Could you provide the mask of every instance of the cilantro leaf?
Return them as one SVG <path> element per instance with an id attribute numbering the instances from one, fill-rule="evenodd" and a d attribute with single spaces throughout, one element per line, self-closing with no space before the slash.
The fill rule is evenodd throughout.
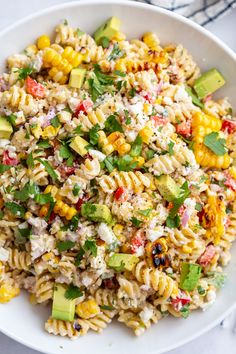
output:
<path id="1" fill-rule="evenodd" d="M 181 186 L 180 191 L 180 193 L 178 197 L 179 198 L 174 199 L 172 203 L 173 203 L 173 207 L 170 211 L 169 215 L 172 219 L 176 215 L 180 207 L 184 202 L 186 198 L 190 195 L 190 190 L 189 190 L 187 181 Z"/>
<path id="2" fill-rule="evenodd" d="M 22 237 L 29 238 L 30 234 L 31 236 L 32 230 L 29 228 L 18 228 L 18 230 L 20 234 Z"/>
<path id="3" fill-rule="evenodd" d="M 133 157 L 140 156 L 140 155 L 142 151 L 142 138 L 138 135 L 133 143 L 131 148 L 130 155 Z"/>
<path id="4" fill-rule="evenodd" d="M 139 214 L 147 217 L 149 216 L 152 210 L 151 208 L 149 209 L 147 209 L 138 211 Z"/>
<path id="5" fill-rule="evenodd" d="M 76 256 L 75 263 L 76 266 L 79 266 L 83 257 L 85 253 L 85 250 L 81 247 L 78 252 Z"/>
<path id="6" fill-rule="evenodd" d="M 44 165 L 45 168 L 48 173 L 52 179 L 54 183 L 57 179 L 58 181 L 58 176 L 56 172 L 55 172 L 53 168 L 50 164 L 50 163 L 45 160 L 44 160 L 40 158 L 36 158 L 36 160 L 37 160 Z"/>
<path id="7" fill-rule="evenodd" d="M 99 124 L 97 124 L 95 125 L 91 128 L 89 132 L 89 136 L 90 144 L 92 145 L 96 145 L 98 144 L 99 136 L 98 132 L 100 129 L 100 128 Z"/>
<path id="8" fill-rule="evenodd" d="M 73 133 L 77 134 L 77 135 L 81 134 L 81 129 L 82 125 L 78 125 L 74 130 Z"/>
<path id="9" fill-rule="evenodd" d="M 109 42 L 110 44 L 109 38 L 105 37 L 102 37 L 101 40 L 101 44 L 103 48 L 108 48 L 109 46 Z"/>
<path id="10" fill-rule="evenodd" d="M 14 215 L 18 217 L 23 218 L 25 214 L 26 211 L 24 207 L 14 202 L 5 202 L 5 204 L 4 204 L 7 209 Z"/>
<path id="11" fill-rule="evenodd" d="M 135 227 L 139 227 L 142 223 L 143 222 L 135 217 L 132 217 L 131 220 L 130 220 Z"/>
<path id="12" fill-rule="evenodd" d="M 36 202 L 37 203 L 41 205 L 48 204 L 46 203 L 54 202 L 54 200 L 51 194 L 49 193 L 45 194 L 37 194 L 34 199 Z"/>
<path id="13" fill-rule="evenodd" d="M 90 79 L 88 79 L 88 81 L 90 89 L 90 93 L 92 97 L 93 102 L 95 102 L 99 96 L 100 96 L 104 93 L 105 89 L 106 86 L 111 85 L 113 84 L 114 80 L 114 79 L 112 76 L 105 74 L 101 71 L 100 66 L 97 64 L 94 65 L 94 70 L 92 74 Z"/>
<path id="14" fill-rule="evenodd" d="M 103 162 L 109 173 L 110 173 L 115 169 L 115 165 L 116 159 L 114 157 L 110 156 L 106 157 L 103 161 Z"/>
<path id="15" fill-rule="evenodd" d="M 81 188 L 79 184 L 77 183 L 76 183 L 73 188 L 72 192 L 74 196 L 78 196 L 79 193 Z"/>
<path id="16" fill-rule="evenodd" d="M 41 140 L 43 141 L 40 141 L 36 144 L 41 148 L 45 148 L 43 149 L 51 148 L 52 147 L 50 143 L 49 144 L 49 140 Z"/>
<path id="17" fill-rule="evenodd" d="M 107 61 L 115 60 L 123 56 L 124 54 L 124 53 L 119 47 L 118 43 L 115 43 L 112 50 L 111 54 L 109 55 L 107 59 L 109 60 Z"/>
<path id="18" fill-rule="evenodd" d="M 85 203 L 83 205 L 83 216 L 90 216 L 90 214 L 93 214 L 96 210 L 96 206 L 93 204 L 89 202 Z"/>
<path id="19" fill-rule="evenodd" d="M 129 155 L 125 155 L 117 159 L 116 164 L 117 167 L 119 171 L 124 171 L 128 172 L 136 168 L 138 163 L 136 162 L 138 161 L 133 161 L 133 158 Z"/>
<path id="20" fill-rule="evenodd" d="M 199 211 L 199 213 L 202 209 L 202 204 L 197 202 L 195 205 L 195 210 Z"/>
<path id="21" fill-rule="evenodd" d="M 213 132 L 209 134 L 207 134 L 204 138 L 204 145 L 208 147 L 212 152 L 219 156 L 220 156 L 224 155 L 227 151 L 226 147 L 225 146 L 226 140 L 222 138 L 219 138 L 219 133 L 217 132 Z"/>
<path id="22" fill-rule="evenodd" d="M 27 166 L 31 169 L 35 168 L 33 167 L 35 166 L 32 152 L 29 154 L 28 155 L 26 160 Z"/>
<path id="23" fill-rule="evenodd" d="M 166 220 L 166 226 L 170 228 L 175 228 L 179 227 L 180 223 L 180 218 L 178 214 L 174 216 L 173 217 L 169 215 Z"/>
<path id="24" fill-rule="evenodd" d="M 3 173 L 8 170 L 13 166 L 9 165 L 0 164 L 0 173 Z"/>
<path id="25" fill-rule="evenodd" d="M 197 292 L 198 290 L 199 295 L 205 295 L 206 292 L 204 288 L 203 287 L 199 285 L 197 288 Z"/>
<path id="26" fill-rule="evenodd" d="M 57 248 L 59 252 L 67 251 L 68 250 L 74 247 L 75 246 L 75 242 L 68 240 L 66 241 L 58 241 L 56 245 Z"/>
<path id="27" fill-rule="evenodd" d="M 132 88 L 128 93 L 131 98 L 133 98 L 134 97 L 136 93 L 136 89 L 134 88 Z"/>
<path id="28" fill-rule="evenodd" d="M 16 69 L 16 71 L 18 74 L 18 80 L 24 80 L 30 75 L 31 75 L 34 71 L 33 67 L 29 66 L 27 67 Z"/>
<path id="29" fill-rule="evenodd" d="M 117 120 L 115 115 L 110 115 L 105 122 L 105 129 L 108 133 L 112 133 L 113 132 L 118 131 L 122 133 L 123 133 L 123 129 L 121 125 L 118 120 Z"/>
<path id="30" fill-rule="evenodd" d="M 110 311 L 114 310 L 114 307 L 113 306 L 103 305 L 99 307 L 103 310 L 106 310 Z"/>
<path id="31" fill-rule="evenodd" d="M 60 121 L 57 115 L 55 117 L 50 120 L 50 124 L 55 128 L 56 128 L 60 127 L 61 123 L 60 125 Z"/>
<path id="32" fill-rule="evenodd" d="M 117 76 L 124 77 L 126 76 L 126 73 L 119 70 L 116 70 L 112 73 Z"/>
<path id="33" fill-rule="evenodd" d="M 146 151 L 146 156 L 147 160 L 148 160 L 152 159 L 155 154 L 155 151 L 151 149 L 150 149 Z"/>
<path id="34" fill-rule="evenodd" d="M 97 248 L 96 241 L 92 239 L 87 239 L 85 242 L 84 246 L 84 250 L 87 251 L 91 251 L 92 254 L 95 258 L 97 255 Z"/>
<path id="35" fill-rule="evenodd" d="M 11 115 L 6 116 L 6 118 L 10 124 L 14 127 L 16 126 L 16 122 L 17 116 L 13 114 L 9 114 Z"/>
<path id="36" fill-rule="evenodd" d="M 83 293 L 80 289 L 80 288 L 71 284 L 70 284 L 66 291 L 64 295 L 67 300 L 73 300 L 77 298 L 82 296 L 83 294 Z"/>
<path id="37" fill-rule="evenodd" d="M 190 305 L 189 303 L 185 305 L 180 309 L 180 312 L 182 316 L 182 317 L 186 319 L 189 315 L 190 313 L 190 308 L 189 310 Z"/>
<path id="38" fill-rule="evenodd" d="M 212 271 L 207 273 L 208 278 L 207 281 L 211 284 L 213 285 L 218 289 L 222 288 L 224 286 L 226 278 L 226 275 L 223 273 L 216 272 Z"/>
<path id="39" fill-rule="evenodd" d="M 170 156 L 173 156 L 174 154 L 174 148 L 173 150 L 174 146 L 174 142 L 170 141 L 172 142 L 168 143 L 168 148 L 169 146 L 168 152 Z"/>

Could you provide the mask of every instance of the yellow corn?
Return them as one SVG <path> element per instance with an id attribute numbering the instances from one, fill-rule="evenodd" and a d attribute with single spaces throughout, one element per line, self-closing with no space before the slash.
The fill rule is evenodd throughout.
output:
<path id="1" fill-rule="evenodd" d="M 209 115 L 203 112 L 197 112 L 193 115 L 192 124 L 193 129 L 198 126 L 200 125 L 211 129 L 211 131 L 220 131 L 222 125 L 222 121 L 218 118 L 211 115 Z"/>
<path id="2" fill-rule="evenodd" d="M 77 213 L 76 209 L 72 207 L 71 207 L 65 203 L 60 200 L 57 200 L 55 205 L 54 207 L 54 211 L 55 213 L 61 215 L 59 216 L 64 217 L 68 220 L 71 220 Z"/>
<path id="3" fill-rule="evenodd" d="M 56 128 L 51 125 L 47 126 L 47 127 L 43 129 L 42 134 L 42 138 L 44 139 L 51 138 L 55 137 L 60 129 L 60 127 Z"/>
<path id="4" fill-rule="evenodd" d="M 192 250 L 192 248 L 186 245 L 184 245 L 183 247 L 182 245 L 181 251 L 186 254 L 191 254 Z"/>
<path id="5" fill-rule="evenodd" d="M 152 127 L 151 129 L 150 124 L 147 124 L 144 128 L 139 131 L 139 135 L 142 139 L 143 142 L 147 144 L 149 144 L 151 138 L 154 133 Z"/>
<path id="6" fill-rule="evenodd" d="M 36 127 L 32 127 L 31 130 L 32 134 L 34 135 L 36 139 L 39 139 L 40 138 L 42 134 L 42 130 L 40 126 L 38 124 Z"/>
<path id="7" fill-rule="evenodd" d="M 28 54 L 32 54 L 30 55 L 35 54 L 38 52 L 37 46 L 36 48 L 36 45 L 32 44 L 28 46 L 27 46 L 25 50 L 27 53 Z"/>
<path id="8" fill-rule="evenodd" d="M 236 167 L 234 166 L 233 166 L 229 168 L 229 173 L 232 178 L 236 179 Z"/>
<path id="9" fill-rule="evenodd" d="M 194 144 L 194 153 L 197 163 L 199 164 L 203 167 L 215 168 L 224 169 L 228 168 L 231 162 L 231 158 L 230 157 L 227 153 L 224 155 L 220 156 L 216 155 L 212 152 L 205 146 L 202 144 Z"/>
<path id="10" fill-rule="evenodd" d="M 100 308 L 94 299 L 92 299 L 82 302 L 76 306 L 76 312 L 79 317 L 84 319 L 88 319 L 93 317 L 99 314 L 100 312 Z"/>
<path id="11" fill-rule="evenodd" d="M 155 51 L 160 51 L 159 40 L 156 34 L 152 32 L 146 32 L 145 34 L 144 32 L 143 38 L 142 38 L 144 43 L 152 50 Z"/>
<path id="12" fill-rule="evenodd" d="M 50 47 L 50 38 L 46 35 L 41 35 L 37 40 L 37 47 L 41 50 L 45 48 Z"/>
<path id="13" fill-rule="evenodd" d="M 10 301 L 10 300 L 20 294 L 20 290 L 17 286 L 13 286 L 7 283 L 3 283 L 0 287 L 0 303 L 5 303 Z"/>
<path id="14" fill-rule="evenodd" d="M 27 211 L 24 216 L 26 220 L 33 216 L 32 213 Z"/>
<path id="15" fill-rule="evenodd" d="M 104 147 L 103 149 L 105 153 L 108 153 L 109 150 L 109 153 L 112 149 L 110 146 L 110 144 L 113 148 L 113 152 L 115 150 L 117 151 L 119 155 L 123 155 L 129 152 L 131 148 L 131 145 L 127 143 L 126 142 L 124 137 L 123 134 L 117 131 L 112 133 L 107 137 L 107 139 L 108 145 L 104 145 Z M 105 139 L 104 140 L 105 142 Z"/>
<path id="16" fill-rule="evenodd" d="M 50 204 L 46 204 L 42 206 L 39 211 L 39 217 L 43 218 L 47 216 L 48 212 L 49 212 Z"/>
<path id="17" fill-rule="evenodd" d="M 45 188 L 44 193 L 45 194 L 51 193 L 50 194 L 53 196 L 51 197 L 55 197 L 58 191 L 58 188 L 56 186 L 52 185 L 49 185 Z"/>
<path id="18" fill-rule="evenodd" d="M 123 33 L 119 31 L 117 32 L 116 32 L 114 36 L 113 35 L 112 40 L 117 41 L 117 42 L 124 41 L 126 39 L 126 35 Z"/>
<path id="19" fill-rule="evenodd" d="M 158 104 L 160 105 L 162 102 L 162 98 L 163 100 L 162 96 L 159 96 L 155 101 L 155 102 L 153 103 Z"/>
<path id="20" fill-rule="evenodd" d="M 126 72 L 127 70 L 127 64 L 125 59 L 118 59 L 115 63 L 115 70 L 120 70 L 118 71 Z"/>
<path id="21" fill-rule="evenodd" d="M 135 158 L 134 156 L 133 161 L 137 162 L 137 167 L 140 168 L 144 165 L 145 161 L 145 159 L 143 157 L 139 156 L 136 157 Z"/>
<path id="22" fill-rule="evenodd" d="M 120 224 L 116 224 L 113 228 L 113 231 L 117 238 L 120 239 L 120 237 L 122 234 L 124 227 L 124 226 Z"/>
<path id="23" fill-rule="evenodd" d="M 49 75 L 53 80 L 53 81 L 58 82 L 61 84 L 65 84 L 67 82 L 68 78 L 68 76 L 67 76 L 61 71 L 56 67 L 52 67 L 48 73 Z"/>
<path id="24" fill-rule="evenodd" d="M 76 67 L 80 65 L 83 59 L 83 55 L 81 53 L 77 53 L 72 47 L 69 46 L 65 48 L 62 54 L 62 57 L 66 59 L 72 66 L 72 67 Z"/>

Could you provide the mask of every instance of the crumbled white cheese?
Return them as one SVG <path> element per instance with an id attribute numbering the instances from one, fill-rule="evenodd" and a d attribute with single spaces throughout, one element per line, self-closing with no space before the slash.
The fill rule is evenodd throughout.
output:
<path id="1" fill-rule="evenodd" d="M 140 257 L 144 255 L 144 246 L 139 246 L 141 247 L 137 247 L 135 250 L 135 255 L 138 257 Z"/>
<path id="2" fill-rule="evenodd" d="M 92 284 L 93 280 L 92 278 L 87 276 L 83 276 L 82 280 L 81 281 L 84 286 L 87 287 Z"/>
<path id="3" fill-rule="evenodd" d="M 9 144 L 10 144 L 10 141 L 7 139 L 0 139 L 0 148 L 4 148 L 5 147 Z"/>
<path id="4" fill-rule="evenodd" d="M 100 238 L 108 244 L 112 244 L 113 242 L 117 241 L 115 234 L 113 232 L 110 227 L 106 226 L 108 225 L 104 223 L 102 223 L 98 226 L 97 231 L 97 232 Z"/>
<path id="5" fill-rule="evenodd" d="M 106 155 L 101 152 L 100 151 L 91 149 L 90 151 L 89 149 L 89 156 L 90 154 L 93 158 L 97 158 L 99 161 L 103 161 L 106 157 Z"/>
<path id="6" fill-rule="evenodd" d="M 48 252 L 54 249 L 55 247 L 55 239 L 53 236 L 46 234 L 37 235 L 33 234 L 30 238 L 31 248 L 31 254 L 32 260 L 34 260 L 43 254 L 43 253 Z"/>
<path id="7" fill-rule="evenodd" d="M 171 106 L 173 103 L 172 99 L 170 97 L 166 96 L 164 97 L 163 98 L 163 102 L 166 106 L 167 105 Z"/>
<path id="8" fill-rule="evenodd" d="M 143 109 L 143 103 L 141 102 L 136 102 L 138 103 L 129 106 L 129 109 L 130 113 L 131 113 L 135 115 L 140 114 L 138 113 L 142 113 Z"/>
<path id="9" fill-rule="evenodd" d="M 164 232 L 164 228 L 161 226 L 156 227 L 155 229 L 151 229 L 147 230 L 146 235 L 147 235 L 147 239 L 151 241 L 152 242 L 153 242 L 159 238 L 163 236 Z"/>
<path id="10" fill-rule="evenodd" d="M 9 257 L 9 251 L 2 247 L 0 247 L 0 261 L 4 261 L 4 262 L 8 261 Z"/>
<path id="11" fill-rule="evenodd" d="M 174 97 L 175 101 L 178 102 L 185 101 L 189 99 L 189 95 L 188 94 L 183 86 L 180 86 L 177 90 Z"/>
<path id="12" fill-rule="evenodd" d="M 146 323 L 152 318 L 153 314 L 153 310 L 147 307 L 145 307 L 139 314 L 140 317 L 143 323 Z"/>

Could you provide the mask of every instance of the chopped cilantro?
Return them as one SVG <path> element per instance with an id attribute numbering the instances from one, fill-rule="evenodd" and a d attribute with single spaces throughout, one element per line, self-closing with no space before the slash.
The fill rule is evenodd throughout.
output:
<path id="1" fill-rule="evenodd" d="M 138 211 L 139 214 L 144 216 L 147 217 L 149 216 L 152 210 L 151 208 L 147 209 Z"/>
<path id="2" fill-rule="evenodd" d="M 71 220 L 69 227 L 70 230 L 72 231 L 76 231 L 78 227 L 79 217 L 78 215 L 74 215 L 72 219 Z"/>
<path id="3" fill-rule="evenodd" d="M 136 89 L 134 88 L 132 88 L 128 93 L 131 98 L 133 98 L 134 97 L 136 93 Z"/>
<path id="4" fill-rule="evenodd" d="M 204 138 L 204 145 L 208 147 L 212 152 L 219 156 L 220 156 L 224 155 L 227 151 L 226 147 L 225 146 L 226 140 L 222 138 L 219 138 L 219 133 L 217 132 L 213 132 L 209 134 L 207 134 Z"/>
<path id="5" fill-rule="evenodd" d="M 84 250 L 86 251 L 90 251 L 95 258 L 97 255 L 97 248 L 96 241 L 92 239 L 87 239 L 85 242 L 84 246 Z"/>
<path id="6" fill-rule="evenodd" d="M 202 204 L 197 202 L 195 206 L 195 210 L 196 210 L 200 212 L 202 209 Z"/>
<path id="7" fill-rule="evenodd" d="M 39 192 L 40 191 L 38 186 L 36 184 L 32 183 L 26 183 L 22 189 L 23 190 L 17 191 L 15 191 L 14 196 L 14 198 L 23 202 L 27 201 L 29 197 L 35 197 Z"/>
<path id="8" fill-rule="evenodd" d="M 128 172 L 131 171 L 137 167 L 137 161 L 133 161 L 133 158 L 129 155 L 125 155 L 117 159 L 116 164 L 117 167 L 119 171 L 124 171 Z"/>
<path id="9" fill-rule="evenodd" d="M 130 155 L 133 157 L 140 156 L 140 155 L 142 151 L 142 138 L 138 135 L 133 143 L 131 148 Z"/>
<path id="10" fill-rule="evenodd" d="M 24 207 L 14 202 L 5 202 L 5 204 L 4 204 L 7 209 L 14 215 L 21 218 L 25 218 L 24 217 L 26 211 Z"/>
<path id="11" fill-rule="evenodd" d="M 37 194 L 34 199 L 36 203 L 42 205 L 52 202 L 54 202 L 52 195 L 49 193 L 45 194 Z"/>
<path id="12" fill-rule="evenodd" d="M 118 120 L 117 120 L 115 115 L 110 115 L 107 119 L 105 123 L 105 130 L 109 133 L 115 132 L 116 131 L 123 132 L 123 129 L 121 125 Z"/>
<path id="13" fill-rule="evenodd" d="M 100 96 L 104 93 L 106 85 L 107 86 L 112 85 L 114 81 L 114 77 L 111 76 L 103 73 L 101 70 L 99 65 L 97 64 L 94 65 L 94 70 L 90 79 L 88 79 L 88 83 L 90 88 L 90 93 L 92 97 L 93 102 L 95 102 L 99 96 Z"/>
<path id="14" fill-rule="evenodd" d="M 102 37 L 101 40 L 101 44 L 103 48 L 108 48 L 110 43 L 109 38 L 105 37 Z"/>
<path id="15" fill-rule="evenodd" d="M 31 169 L 35 168 L 33 167 L 35 166 L 32 152 L 29 154 L 28 155 L 26 160 L 27 166 Z"/>
<path id="16" fill-rule="evenodd" d="M 51 125 L 55 128 L 56 128 L 60 127 L 61 123 L 60 125 L 60 121 L 57 115 L 55 117 L 50 120 Z"/>
<path id="17" fill-rule="evenodd" d="M 103 310 L 106 310 L 110 311 L 114 310 L 114 307 L 113 306 L 103 305 L 99 307 Z"/>
<path id="18" fill-rule="evenodd" d="M 73 300 L 77 298 L 82 296 L 83 294 L 83 293 L 80 289 L 80 288 L 71 284 L 70 284 L 66 291 L 64 295 L 67 300 Z"/>
<path id="19" fill-rule="evenodd" d="M 3 173 L 8 170 L 12 167 L 14 166 L 8 165 L 0 164 L 0 173 Z"/>
<path id="20" fill-rule="evenodd" d="M 36 160 L 37 160 L 44 165 L 45 169 L 48 173 L 49 174 L 53 181 L 54 182 L 58 179 L 58 175 L 57 174 L 54 170 L 52 166 L 51 167 L 50 163 L 45 160 L 44 160 L 40 158 L 36 158 Z"/>
<path id="21" fill-rule="evenodd" d="M 174 148 L 173 150 L 174 146 L 174 141 L 173 143 L 172 141 L 168 143 L 168 149 L 169 147 L 168 152 L 170 156 L 174 155 Z"/>
<path id="22" fill-rule="evenodd" d="M 189 303 L 185 305 L 180 309 L 180 312 L 182 316 L 182 317 L 186 319 L 189 315 L 190 313 L 190 308 L 189 310 L 190 305 Z"/>
<path id="23" fill-rule="evenodd" d="M 11 125 L 15 127 L 16 126 L 16 122 L 17 116 L 13 114 L 8 115 L 10 116 L 6 116 L 6 118 Z"/>
<path id="24" fill-rule="evenodd" d="M 85 216 L 89 216 L 89 215 L 94 213 L 96 210 L 96 206 L 93 204 L 89 202 L 85 203 L 83 205 L 83 215 Z"/>
<path id="25" fill-rule="evenodd" d="M 173 217 L 169 215 L 166 220 L 166 226 L 170 228 L 175 228 L 179 227 L 180 223 L 180 218 L 178 214 L 174 216 Z"/>
<path id="26" fill-rule="evenodd" d="M 75 263 L 76 266 L 79 266 L 83 257 L 85 253 L 85 251 L 81 246 L 76 256 Z"/>
<path id="27" fill-rule="evenodd" d="M 18 80 L 24 80 L 30 75 L 31 75 L 34 71 L 33 67 L 29 66 L 27 67 L 16 69 L 16 71 L 18 74 Z"/>
<path id="28" fill-rule="evenodd" d="M 40 141 L 37 143 L 38 147 L 43 148 L 45 149 L 50 148 L 52 147 L 50 143 L 49 144 L 49 140 L 43 140 L 41 141 Z"/>
<path id="29" fill-rule="evenodd" d="M 99 136 L 98 131 L 102 128 L 100 128 L 99 124 L 94 125 L 90 130 L 89 133 L 89 140 L 91 145 L 96 145 L 98 144 Z"/>
<path id="30" fill-rule="evenodd" d="M 81 129 L 82 125 L 78 125 L 74 130 L 73 133 L 78 134 L 78 135 L 81 134 Z"/>
<path id="31" fill-rule="evenodd" d="M 150 149 L 146 151 L 146 156 L 147 160 L 149 160 L 153 158 L 155 154 L 155 151 L 151 149 Z"/>
<path id="32" fill-rule="evenodd" d="M 115 60 L 123 56 L 124 54 L 124 53 L 119 47 L 118 43 L 115 43 L 114 45 L 111 53 L 108 57 L 108 61 Z"/>
<path id="33" fill-rule="evenodd" d="M 198 290 L 199 295 L 205 295 L 206 292 L 204 288 L 203 287 L 199 285 L 197 288 L 197 292 Z"/>
<path id="34" fill-rule="evenodd" d="M 18 228 L 19 232 L 22 237 L 29 238 L 30 234 L 31 236 L 32 230 L 29 228 Z"/>
<path id="35" fill-rule="evenodd" d="M 109 173 L 111 173 L 115 168 L 115 158 L 111 156 L 106 157 L 103 161 L 103 162 Z"/>
<path id="36" fill-rule="evenodd" d="M 187 197 L 189 196 L 190 192 L 187 181 L 181 186 L 180 191 L 180 193 L 178 197 L 179 198 L 174 199 L 172 203 L 173 203 L 173 207 L 170 211 L 169 216 L 172 218 L 176 215 L 180 207 L 184 202 Z"/>
<path id="37" fill-rule="evenodd" d="M 142 223 L 143 222 L 135 217 L 132 217 L 131 220 L 132 224 L 136 227 L 139 227 Z"/>
<path id="38" fill-rule="evenodd" d="M 79 184 L 77 183 L 76 183 L 73 188 L 72 192 L 74 196 L 78 196 L 79 193 L 81 188 Z"/>
<path id="39" fill-rule="evenodd" d="M 58 241 L 56 245 L 57 248 L 59 252 L 67 251 L 68 250 L 74 247 L 75 246 L 75 242 L 68 240 L 66 241 Z"/>
<path id="40" fill-rule="evenodd" d="M 126 76 L 126 73 L 119 70 L 116 70 L 112 73 L 117 76 L 124 77 Z"/>
<path id="41" fill-rule="evenodd" d="M 77 37 L 81 37 L 85 32 L 84 32 L 78 28 L 75 32 L 77 36 Z"/>

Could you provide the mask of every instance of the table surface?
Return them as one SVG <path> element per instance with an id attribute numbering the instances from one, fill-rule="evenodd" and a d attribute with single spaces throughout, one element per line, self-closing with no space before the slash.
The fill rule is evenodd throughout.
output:
<path id="1" fill-rule="evenodd" d="M 197 339 L 185 345 L 178 349 L 169 352 L 169 354 L 212 354 L 210 353 L 221 354 L 225 353 L 230 354 L 236 353 L 234 348 L 236 343 L 235 324 L 235 315 L 231 315 L 228 319 L 224 321 L 224 325 L 219 325 L 209 332 Z M 3 28 L 28 15 L 46 7 L 52 6 L 56 4 L 65 2 L 65 0 L 22 0 L 18 1 L 12 0 L 0 0 L 1 7 L 0 18 L 0 30 Z M 208 25 L 207 28 L 209 30 L 220 38 L 236 52 L 236 37 L 233 28 L 235 31 L 236 15 L 236 8 L 233 11 L 215 22 Z M 3 354 L 40 354 L 39 353 L 20 344 L 0 333 L 0 353 Z"/>

